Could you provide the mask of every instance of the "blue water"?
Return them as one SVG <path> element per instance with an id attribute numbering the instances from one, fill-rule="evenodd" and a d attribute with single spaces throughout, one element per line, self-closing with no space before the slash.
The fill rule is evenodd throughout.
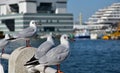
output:
<path id="1" fill-rule="evenodd" d="M 71 49 L 70 47 L 71 52 L 69 56 L 65 61 L 61 63 L 61 70 L 65 73 L 120 73 L 120 40 L 77 40 L 73 42 L 71 40 L 70 43 Z M 6 51 L 7 53 L 11 53 L 14 49 L 25 44 L 24 40 L 19 42 L 15 42 L 11 43 L 7 46 Z M 32 40 L 33 42 L 31 43 L 33 47 L 37 47 L 45 40 Z M 5 73 L 7 73 L 7 62 L 9 61 L 5 60 L 2 60 L 3 65 L 5 69 Z M 57 39 L 57 45 L 59 41 Z"/>

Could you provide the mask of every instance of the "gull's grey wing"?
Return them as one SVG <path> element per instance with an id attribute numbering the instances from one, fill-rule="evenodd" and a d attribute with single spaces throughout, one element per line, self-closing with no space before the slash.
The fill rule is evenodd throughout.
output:
<path id="1" fill-rule="evenodd" d="M 51 49 L 54 47 L 54 44 L 49 41 L 47 41 L 45 42 L 39 46 L 35 54 L 35 57 L 39 59 L 40 58 L 44 55 Z"/>
<path id="2" fill-rule="evenodd" d="M 29 28 L 24 29 L 20 32 L 17 34 L 16 35 L 17 38 L 26 38 L 34 35 L 35 31 L 35 29 L 31 27 L 27 27 Z"/>
<path id="3" fill-rule="evenodd" d="M 59 54 L 58 54 L 54 56 L 53 57 L 53 58 L 49 60 L 48 65 L 54 65 L 59 64 L 67 58 L 69 54 L 69 51 L 66 51 L 66 52 Z"/>
<path id="4" fill-rule="evenodd" d="M 69 50 L 69 49 L 64 46 L 64 45 L 60 45 L 50 50 L 46 55 L 51 57 L 57 54 L 63 53 Z"/>

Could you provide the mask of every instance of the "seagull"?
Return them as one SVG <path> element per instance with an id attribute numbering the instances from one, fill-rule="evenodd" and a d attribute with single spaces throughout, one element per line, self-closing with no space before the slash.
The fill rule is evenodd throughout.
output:
<path id="1" fill-rule="evenodd" d="M 35 55 L 35 57 L 39 59 L 40 58 L 45 55 L 48 51 L 54 47 L 55 45 L 54 41 L 52 37 L 52 33 L 49 34 L 43 37 L 46 38 L 47 38 L 47 40 L 39 46 L 37 51 Z"/>
<path id="2" fill-rule="evenodd" d="M 55 45 L 54 41 L 52 37 L 52 33 L 46 35 L 41 37 L 42 38 L 47 38 L 47 40 L 40 45 L 37 50 L 35 54 L 27 63 L 31 62 L 32 61 L 37 60 L 41 58 L 43 56 L 51 49 L 55 46 Z M 37 63 L 36 62 L 36 64 L 37 64 Z"/>
<path id="3" fill-rule="evenodd" d="M 57 46 L 53 48 L 49 51 L 43 56 L 39 59 L 35 61 L 33 62 L 35 63 L 31 62 L 30 62 L 24 65 L 27 66 L 28 65 L 39 64 L 43 66 L 46 67 L 47 66 L 53 65 L 57 65 L 57 73 L 64 73 L 60 71 L 60 63 L 65 60 L 68 56 L 70 52 L 69 48 L 70 48 L 68 39 L 68 35 L 64 34 L 63 34 L 60 39 L 60 44 Z M 45 72 L 45 68 L 44 69 L 43 71 Z"/>
<path id="4" fill-rule="evenodd" d="M 30 47 L 30 39 L 29 38 L 33 37 L 37 32 L 37 28 L 36 24 L 37 24 L 35 20 L 31 20 L 29 25 L 30 26 L 24 29 L 20 32 L 12 37 L 17 39 L 21 38 L 25 38 L 26 40 L 26 47 Z"/>
<path id="5" fill-rule="evenodd" d="M 4 49 L 5 47 L 9 42 L 10 37 L 9 34 L 5 34 L 5 38 L 1 39 L 0 42 L 0 49 L 2 49 L 2 53 L 1 56 L 4 52 Z"/>

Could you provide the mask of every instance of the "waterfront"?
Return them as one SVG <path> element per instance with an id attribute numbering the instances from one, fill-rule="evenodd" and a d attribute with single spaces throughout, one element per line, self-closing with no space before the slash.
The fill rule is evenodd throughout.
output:
<path id="1" fill-rule="evenodd" d="M 71 41 L 70 40 L 71 52 L 71 53 L 67 60 L 64 61 L 61 66 L 61 70 L 65 73 L 120 73 L 120 44 L 120 40 L 77 40 L 73 42 Z M 6 49 L 5 51 L 8 53 L 9 53 L 15 49 L 16 48 L 20 46 L 22 46 L 26 43 L 22 41 L 18 41 L 20 42 L 14 42 L 9 44 Z M 45 40 L 32 40 L 32 46 L 37 47 L 38 47 L 40 43 L 44 41 Z M 2 60 L 3 66 L 4 64 L 5 72 L 6 73 L 7 73 L 7 62 L 6 60 Z M 58 44 L 58 40 L 56 43 Z"/>

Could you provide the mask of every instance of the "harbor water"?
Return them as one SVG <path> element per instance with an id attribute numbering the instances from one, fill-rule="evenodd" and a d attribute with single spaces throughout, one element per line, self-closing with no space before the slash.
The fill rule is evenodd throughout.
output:
<path id="1" fill-rule="evenodd" d="M 70 41 L 70 46 L 71 46 L 70 50 L 71 52 L 69 56 L 65 61 L 61 63 L 61 70 L 65 73 L 120 73 L 120 40 L 77 40 L 75 41 Z M 11 53 L 14 49 L 25 45 L 25 41 L 16 41 L 18 42 L 13 42 L 8 45 L 5 50 L 6 53 Z M 37 48 L 41 43 L 45 41 L 46 40 L 37 40 L 33 39 L 31 43 L 32 45 L 33 46 Z M 8 61 L 3 59 L 2 58 L 2 63 L 4 67 L 5 71 L 5 73 L 9 73 L 7 72 L 8 68 Z M 59 44 L 59 42 L 60 41 L 56 40 L 56 44 Z"/>

